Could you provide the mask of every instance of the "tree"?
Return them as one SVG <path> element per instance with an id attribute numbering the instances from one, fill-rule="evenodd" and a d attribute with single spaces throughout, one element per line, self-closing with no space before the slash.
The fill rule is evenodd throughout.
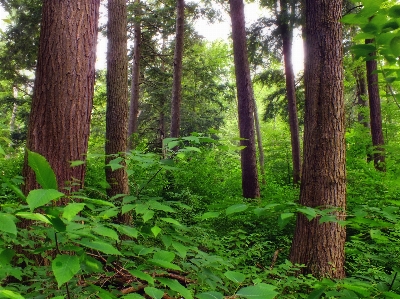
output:
<path id="1" fill-rule="evenodd" d="M 87 150 L 94 84 L 98 18 L 99 14 L 99 0 L 78 0 L 73 2 L 62 0 L 58 1 L 44 0 L 43 5 L 38 58 L 36 72 L 27 139 L 27 149 L 37 152 L 46 157 L 56 174 L 60 189 L 68 188 L 69 191 L 75 191 L 82 187 L 84 181 L 85 169 L 85 164 L 70 168 L 70 161 L 84 160 Z M 27 193 L 31 190 L 38 187 L 33 172 L 28 166 L 26 161 L 23 172 L 25 179 L 24 192 Z"/>
<path id="2" fill-rule="evenodd" d="M 126 152 L 127 148 L 128 130 L 128 85 L 127 70 L 128 66 L 127 55 L 127 9 L 125 0 L 110 0 L 108 3 L 108 16 L 107 35 L 108 39 L 107 58 L 107 73 L 106 77 L 107 85 L 106 135 L 105 149 L 106 157 L 106 165 L 117 156 Z M 107 194 L 111 197 L 118 194 L 128 194 L 129 190 L 127 173 L 125 167 L 114 170 L 108 166 L 106 168 L 106 179 L 110 186 L 107 190 Z"/>
<path id="3" fill-rule="evenodd" d="M 292 61 L 292 54 L 293 24 L 291 24 L 288 12 L 288 4 L 287 0 L 280 0 L 280 14 L 278 20 L 279 27 L 282 40 L 282 51 L 284 60 L 284 64 L 286 85 L 286 92 L 288 104 L 289 124 L 291 135 L 292 154 L 293 172 L 293 182 L 296 186 L 300 182 L 301 160 L 300 150 L 299 129 L 297 110 L 295 86 L 295 79 Z M 292 15 L 295 13 L 292 10 Z"/>
<path id="4" fill-rule="evenodd" d="M 185 18 L 184 14 L 185 8 L 185 4 L 184 0 L 177 0 L 176 32 L 175 45 L 174 59 L 173 78 L 172 93 L 171 112 L 171 116 L 170 137 L 179 137 L 180 125 L 180 109 L 182 93 L 182 88 L 181 84 L 182 78 L 182 65 L 183 55 L 184 33 L 184 26 Z"/>
<path id="5" fill-rule="evenodd" d="M 345 161 L 345 142 L 343 82 L 343 72 L 342 61 L 343 57 L 341 20 L 342 6 L 342 1 L 319 1 L 305 0 L 306 24 L 305 28 L 306 36 L 305 79 L 306 101 L 304 144 L 304 160 L 300 190 L 300 204 L 310 208 L 335 209 L 331 212 L 339 221 L 344 219 L 346 184 Z M 335 221 L 320 223 L 321 218 L 317 217 L 310 221 L 300 213 L 297 217 L 296 228 L 289 259 L 294 263 L 303 264 L 307 267 L 300 269 L 304 273 L 311 273 L 317 277 L 326 276 L 334 278 L 341 278 L 345 277 L 344 264 L 344 246 L 346 235 L 345 227 Z"/>
<path id="6" fill-rule="evenodd" d="M 385 171 L 385 164 L 384 166 L 385 159 L 383 146 L 384 142 L 382 127 L 382 121 L 380 100 L 377 67 L 377 61 L 371 57 L 376 57 L 376 52 L 370 53 L 371 58 L 366 60 L 367 78 L 368 93 L 370 110 L 370 121 L 372 141 L 374 148 L 375 153 L 373 155 L 374 165 L 377 170 L 381 171 Z M 365 41 L 366 45 L 371 44 L 375 41 L 371 40 L 367 40 Z"/>
<path id="7" fill-rule="evenodd" d="M 128 144 L 129 148 L 134 148 L 136 143 L 134 134 L 138 133 L 138 124 L 139 104 L 140 92 L 139 85 L 140 71 L 141 49 L 141 24 L 139 19 L 141 14 L 140 11 L 140 0 L 135 0 L 135 11 L 134 34 L 134 45 L 133 54 L 131 92 L 129 115 L 128 137 L 130 138 Z"/>
<path id="8" fill-rule="evenodd" d="M 257 198 L 260 196 L 257 166 L 255 140 L 254 117 L 254 99 L 247 52 L 245 24 L 244 9 L 244 5 L 243 0 L 230 0 L 230 14 L 232 25 L 232 34 L 237 93 L 238 103 L 239 128 L 241 141 L 240 144 L 245 147 L 241 152 L 242 184 L 243 196 L 247 198 Z"/>

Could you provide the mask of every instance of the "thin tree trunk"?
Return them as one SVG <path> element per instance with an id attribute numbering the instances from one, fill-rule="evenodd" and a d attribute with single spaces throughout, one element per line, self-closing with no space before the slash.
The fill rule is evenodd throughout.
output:
<path id="1" fill-rule="evenodd" d="M 378 80 L 377 67 L 377 62 L 374 58 L 366 61 L 367 77 L 368 90 L 370 111 L 370 121 L 371 127 L 372 143 L 374 147 L 374 152 L 373 156 L 375 169 L 379 171 L 385 171 L 385 158 L 383 144 L 384 146 L 384 140 L 382 126 L 381 108 L 380 101 Z M 372 40 L 366 40 L 365 43 L 368 44 L 375 42 Z M 371 57 L 376 56 L 376 52 L 370 54 Z"/>
<path id="2" fill-rule="evenodd" d="M 41 154 L 47 159 L 55 172 L 60 190 L 65 192 L 78 190 L 83 186 L 85 171 L 85 164 L 70 168 L 70 161 L 86 159 L 94 88 L 96 51 L 99 10 L 100 0 L 78 0 L 74 1 L 60 0 L 43 0 L 40 42 L 27 139 L 27 149 Z M 24 190 L 26 194 L 38 186 L 33 172 L 25 162 L 23 173 L 25 178 Z M 57 202 L 61 204 L 65 203 L 67 199 L 65 198 Z"/>
<path id="3" fill-rule="evenodd" d="M 346 184 L 345 161 L 345 121 L 343 87 L 343 69 L 342 30 L 340 21 L 342 14 L 342 0 L 324 1 L 305 0 L 306 18 L 306 29 L 305 86 L 306 97 L 305 116 L 304 149 L 304 160 L 300 190 L 300 204 L 308 207 L 327 209 L 334 208 L 339 209 L 331 213 L 339 220 L 344 220 Z M 346 236 L 345 227 L 336 222 L 330 222 L 320 223 L 320 216 L 310 221 L 301 213 L 297 217 L 296 228 L 289 259 L 294 263 L 306 265 L 300 271 L 305 274 L 310 273 L 317 277 L 343 278 L 345 274 L 344 265 L 344 247 Z"/>
<path id="4" fill-rule="evenodd" d="M 177 0 L 177 6 L 176 29 L 175 50 L 174 55 L 173 78 L 172 94 L 171 111 L 170 137 L 179 137 L 180 129 L 180 114 L 181 96 L 182 66 L 183 55 L 184 33 L 184 20 L 185 4 L 184 0 Z"/>
<path id="5" fill-rule="evenodd" d="M 130 102 L 129 119 L 129 123 L 128 132 L 129 140 L 128 144 L 130 149 L 134 149 L 137 142 L 135 134 L 138 132 L 138 123 L 139 107 L 140 91 L 139 86 L 140 70 L 141 48 L 141 25 L 138 19 L 141 15 L 140 8 L 140 0 L 135 0 L 136 10 L 136 15 L 137 21 L 135 21 L 134 28 L 135 37 L 134 40 L 134 48 L 132 70 L 131 95 Z"/>
<path id="6" fill-rule="evenodd" d="M 105 146 L 106 160 L 106 164 L 119 155 L 123 156 L 127 149 L 128 125 L 128 85 L 127 70 L 128 66 L 127 53 L 127 9 L 125 0 L 108 0 L 108 17 L 107 34 L 108 38 L 107 61 L 107 99 L 106 122 L 106 141 Z M 111 197 L 118 194 L 128 194 L 129 190 L 127 173 L 125 167 L 113 171 L 110 167 L 106 167 L 106 179 L 110 186 L 107 190 L 107 194 Z M 128 214 L 124 214 L 119 217 L 121 222 L 129 222 Z"/>
<path id="7" fill-rule="evenodd" d="M 295 80 L 292 61 L 292 36 L 293 34 L 292 29 L 289 24 L 288 4 L 286 0 L 280 0 L 280 6 L 281 10 L 280 15 L 280 28 L 283 46 L 283 52 L 285 73 L 286 85 L 286 93 L 288 101 L 289 124 L 291 135 L 292 160 L 293 166 L 293 184 L 298 185 L 300 181 L 301 163 L 299 132 L 295 87 Z"/>
<path id="8" fill-rule="evenodd" d="M 241 139 L 240 144 L 245 147 L 241 152 L 242 184 L 243 196 L 247 198 L 256 198 L 260 197 L 256 155 L 254 120 L 254 99 L 247 52 L 245 25 L 244 8 L 243 0 L 230 0 L 230 14 L 232 25 L 232 33 L 234 60 L 235 67 L 236 83 L 238 102 L 238 110 L 239 130 Z"/>
<path id="9" fill-rule="evenodd" d="M 369 128 L 370 126 L 367 120 L 365 113 L 367 111 L 361 110 L 368 107 L 368 103 L 367 98 L 368 97 L 366 80 L 365 73 L 358 68 L 354 71 L 354 75 L 356 80 L 356 90 L 357 104 L 359 109 L 357 119 L 358 117 L 358 122 L 364 126 L 364 127 Z"/>

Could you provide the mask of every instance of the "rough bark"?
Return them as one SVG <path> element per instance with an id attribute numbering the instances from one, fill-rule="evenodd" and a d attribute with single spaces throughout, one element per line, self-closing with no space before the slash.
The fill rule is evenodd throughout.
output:
<path id="1" fill-rule="evenodd" d="M 242 184 L 243 196 L 247 198 L 257 198 L 260 196 L 257 166 L 254 121 L 254 98 L 250 73 L 247 51 L 245 26 L 244 7 L 243 0 L 230 0 L 230 14 L 232 25 L 232 34 L 237 93 L 238 105 L 239 132 L 242 139 L 240 142 L 241 146 L 246 146 L 241 152 Z"/>
<path id="2" fill-rule="evenodd" d="M 138 19 L 141 14 L 139 6 L 140 4 L 140 0 L 135 0 L 136 8 L 136 19 L 134 26 L 134 43 L 133 58 L 132 71 L 131 94 L 130 100 L 129 121 L 128 132 L 129 140 L 128 144 L 130 149 L 134 149 L 136 144 L 135 136 L 132 134 L 136 134 L 138 131 L 138 123 L 139 107 L 140 91 L 139 86 L 140 70 L 141 48 L 141 25 Z"/>
<path id="3" fill-rule="evenodd" d="M 319 1 L 305 0 L 306 18 L 306 30 L 305 85 L 306 98 L 305 115 L 304 150 L 304 160 L 300 190 L 300 204 L 313 208 L 318 207 L 323 209 L 334 208 L 338 210 L 333 213 L 339 221 L 344 219 L 346 185 L 345 160 L 345 122 L 343 89 L 342 44 L 342 30 L 340 21 L 342 8 L 342 0 L 323 0 Z M 306 267 L 299 271 L 305 274 L 310 273 L 318 277 L 344 278 L 345 274 L 344 265 L 344 247 L 346 235 L 345 227 L 336 222 L 327 222 L 320 224 L 318 217 L 310 221 L 300 213 L 297 217 L 296 228 L 289 259 L 294 263 L 304 264 Z"/>
<path id="4" fill-rule="evenodd" d="M 359 109 L 357 117 L 359 123 L 364 125 L 364 127 L 369 128 L 370 126 L 367 120 L 365 113 L 366 112 L 361 109 L 368 107 L 368 103 L 367 98 L 368 97 L 366 80 L 365 71 L 360 70 L 362 69 L 357 68 L 354 72 L 354 74 L 356 81 L 356 92 L 357 104 L 360 109 Z"/>
<path id="5" fill-rule="evenodd" d="M 295 87 L 295 79 L 292 61 L 292 42 L 293 34 L 291 26 L 290 26 L 288 10 L 288 4 L 286 0 L 280 0 L 280 6 L 281 10 L 279 20 L 279 26 L 283 47 L 282 49 L 284 61 L 285 76 L 286 84 L 286 92 L 288 103 L 289 124 L 291 135 L 292 160 L 293 166 L 293 184 L 298 185 L 300 181 L 301 163 L 299 132 Z"/>
<path id="6" fill-rule="evenodd" d="M 85 171 L 85 165 L 70 168 L 70 161 L 79 160 L 84 160 L 87 149 L 94 87 L 97 34 L 99 0 L 78 0 L 74 1 L 60 0 L 44 0 L 43 4 L 39 51 L 30 116 L 27 140 L 27 149 L 37 152 L 46 157 L 55 172 L 60 190 L 65 192 L 65 187 L 70 187 L 69 191 L 75 191 L 83 186 Z M 24 193 L 38 187 L 33 171 L 25 164 L 23 172 L 25 177 Z M 64 203 L 64 199 L 57 203 Z"/>
<path id="7" fill-rule="evenodd" d="M 382 121 L 380 100 L 379 91 L 377 68 L 377 61 L 372 58 L 366 61 L 367 77 L 368 93 L 369 97 L 370 115 L 370 122 L 372 139 L 372 143 L 374 147 L 374 152 L 373 156 L 375 169 L 381 171 L 385 171 L 385 160 L 383 144 L 384 146 L 384 140 L 382 126 Z M 366 44 L 373 43 L 373 40 L 366 40 L 365 42 Z M 376 56 L 375 51 L 369 55 L 372 57 Z"/>
<path id="8" fill-rule="evenodd" d="M 106 141 L 105 145 L 106 163 L 107 164 L 118 155 L 123 155 L 127 149 L 128 105 L 128 85 L 127 70 L 128 66 L 127 55 L 127 9 L 125 0 L 108 0 L 108 17 L 107 34 L 108 38 L 107 61 L 107 99 L 106 122 Z M 107 194 L 111 197 L 117 194 L 128 194 L 129 192 L 127 173 L 125 167 L 112 171 L 111 167 L 106 167 L 106 179 L 110 186 L 107 190 Z"/>
<path id="9" fill-rule="evenodd" d="M 179 137 L 180 129 L 180 114 L 181 96 L 182 66 L 183 55 L 184 33 L 184 20 L 185 4 L 184 0 L 177 0 L 176 32 L 174 57 L 173 74 L 172 98 L 171 107 L 171 118 L 170 133 L 170 137 Z"/>

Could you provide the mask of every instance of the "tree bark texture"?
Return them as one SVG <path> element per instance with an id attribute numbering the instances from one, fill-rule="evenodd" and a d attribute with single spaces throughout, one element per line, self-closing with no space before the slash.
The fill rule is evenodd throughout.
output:
<path id="1" fill-rule="evenodd" d="M 368 103 L 367 98 L 368 97 L 366 80 L 365 71 L 363 71 L 359 68 L 358 68 L 354 71 L 354 75 L 356 80 L 356 92 L 357 104 L 360 110 L 357 117 L 360 124 L 363 124 L 364 127 L 369 128 L 370 126 L 367 120 L 365 113 L 365 111 L 361 111 L 362 108 L 364 108 L 368 107 Z"/>
<path id="2" fill-rule="evenodd" d="M 74 1 L 60 0 L 44 0 L 43 2 L 39 52 L 38 57 L 27 139 L 27 149 L 37 152 L 46 157 L 55 172 L 60 190 L 65 192 L 65 187 L 71 187 L 70 191 L 75 191 L 83 186 L 85 171 L 85 165 L 70 167 L 70 161 L 86 159 L 85 155 L 87 151 L 94 87 L 96 50 L 99 10 L 99 0 L 78 0 Z M 38 187 L 33 171 L 25 164 L 23 172 L 25 177 L 24 193 Z M 58 202 L 63 203 L 64 199 Z M 71 186 L 70 182 L 75 182 Z"/>
<path id="3" fill-rule="evenodd" d="M 181 89 L 182 73 L 183 47 L 184 43 L 184 22 L 185 4 L 184 0 L 177 0 L 176 32 L 175 47 L 174 55 L 173 76 L 172 96 L 171 109 L 171 118 L 170 133 L 170 137 L 179 137 L 180 129 L 180 113 L 181 97 L 182 91 Z"/>
<path id="4" fill-rule="evenodd" d="M 128 127 L 128 85 L 127 70 L 128 66 L 127 53 L 127 9 L 125 0 L 108 0 L 108 19 L 107 34 L 108 38 L 107 61 L 107 99 L 106 122 L 106 141 L 105 145 L 106 163 L 107 164 L 118 155 L 122 155 L 127 151 Z M 110 197 L 118 194 L 128 194 L 129 192 L 127 173 L 125 167 L 112 171 L 111 167 L 106 167 L 106 178 L 111 187 L 107 189 L 107 193 Z"/>
<path id="5" fill-rule="evenodd" d="M 260 196 L 257 166 L 254 121 L 254 99 L 247 52 L 245 25 L 244 6 L 243 0 L 230 0 L 230 14 L 232 25 L 232 31 L 233 47 L 238 105 L 238 114 L 240 138 L 244 138 L 240 142 L 241 146 L 246 146 L 241 152 L 242 184 L 243 196 L 247 198 L 257 198 Z"/>
<path id="6" fill-rule="evenodd" d="M 324 0 L 318 1 L 306 0 L 306 39 L 305 84 L 306 100 L 305 111 L 304 160 L 300 190 L 300 204 L 309 207 L 326 209 L 333 208 L 338 210 L 332 213 L 339 220 L 344 220 L 346 188 L 345 157 L 345 122 L 343 88 L 342 45 L 342 30 L 340 21 L 342 8 L 342 0 Z M 319 224 L 319 216 L 310 221 L 300 213 L 297 217 L 296 228 L 289 259 L 294 263 L 304 264 L 306 267 L 299 271 L 305 274 L 310 273 L 317 277 L 343 278 L 345 274 L 344 265 L 344 247 L 346 235 L 345 227 L 336 222 L 327 222 Z"/>
<path id="7" fill-rule="evenodd" d="M 367 77 L 368 93 L 369 97 L 370 115 L 370 121 L 372 140 L 372 145 L 373 143 L 375 153 L 373 155 L 375 169 L 381 171 L 385 171 L 385 164 L 384 148 L 382 147 L 384 144 L 384 140 L 382 126 L 382 121 L 380 99 L 379 93 L 378 74 L 376 73 L 377 69 L 377 61 L 372 58 L 366 61 Z M 365 43 L 367 44 L 375 42 L 372 40 L 366 40 Z M 372 57 L 376 56 L 375 51 L 369 55 Z"/>
<path id="8" fill-rule="evenodd" d="M 292 61 L 292 38 L 293 34 L 289 18 L 287 0 L 280 0 L 280 8 L 281 8 L 279 24 L 283 47 L 283 52 L 286 86 L 286 92 L 288 103 L 289 124 L 291 135 L 292 158 L 293 168 L 293 184 L 297 185 L 300 183 L 301 161 L 299 131 L 295 87 L 295 79 Z"/>
<path id="9" fill-rule="evenodd" d="M 129 119 L 128 134 L 129 138 L 128 143 L 130 149 L 134 149 L 137 141 L 133 135 L 138 132 L 138 123 L 139 107 L 140 91 L 139 86 L 140 70 L 141 48 L 141 25 L 139 19 L 141 14 L 139 4 L 140 6 L 140 0 L 135 0 L 136 10 L 136 19 L 134 26 L 134 43 L 132 71 L 131 93 L 130 102 Z"/>

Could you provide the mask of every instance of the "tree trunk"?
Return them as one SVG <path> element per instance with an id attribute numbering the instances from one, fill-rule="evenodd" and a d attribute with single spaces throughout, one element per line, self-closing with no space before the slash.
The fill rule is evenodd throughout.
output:
<path id="1" fill-rule="evenodd" d="M 288 4 L 286 0 L 280 0 L 280 6 L 281 10 L 279 18 L 279 24 L 283 47 L 284 66 L 285 70 L 286 88 L 286 93 L 288 102 L 289 124 L 291 135 L 292 158 L 293 168 L 293 184 L 298 185 L 300 181 L 301 161 L 299 131 L 295 87 L 295 80 L 292 61 L 292 38 L 293 34 L 292 29 L 290 26 L 288 10 Z"/>
<path id="2" fill-rule="evenodd" d="M 128 132 L 129 140 L 128 144 L 130 149 L 134 149 L 136 145 L 137 141 L 137 136 L 133 136 L 138 132 L 138 123 L 139 105 L 140 91 L 139 86 L 140 70 L 141 48 L 141 25 L 138 19 L 141 14 L 139 4 L 140 6 L 140 0 L 135 0 L 136 9 L 136 13 L 135 15 L 137 19 L 134 25 L 134 31 L 135 35 L 134 40 L 134 48 L 132 70 L 131 95 L 130 102 L 129 119 L 129 123 Z"/>
<path id="3" fill-rule="evenodd" d="M 367 98 L 368 94 L 367 91 L 367 87 L 365 73 L 359 68 L 358 68 L 354 71 L 354 75 L 356 80 L 356 92 L 357 104 L 359 109 L 357 119 L 358 117 L 358 122 L 364 126 L 364 127 L 369 128 L 370 126 L 367 120 L 366 119 L 365 111 L 361 109 L 364 108 L 368 107 L 368 103 Z"/>
<path id="4" fill-rule="evenodd" d="M 377 68 L 377 62 L 374 58 L 366 61 L 367 77 L 368 90 L 370 111 L 370 121 L 371 127 L 372 143 L 374 147 L 374 152 L 373 156 L 375 169 L 381 171 L 385 171 L 385 163 L 384 148 L 382 147 L 384 144 L 382 125 L 381 109 L 379 91 Z M 365 42 L 366 44 L 373 43 L 373 40 L 366 40 Z M 375 51 L 369 55 L 372 57 L 376 56 Z"/>
<path id="5" fill-rule="evenodd" d="M 83 186 L 85 171 L 85 164 L 70 168 L 70 161 L 86 159 L 94 86 L 96 51 L 99 10 L 99 0 L 78 0 L 74 1 L 58 0 L 44 0 L 43 4 L 39 51 L 29 123 L 27 142 L 27 149 L 37 152 L 46 157 L 55 172 L 60 190 L 65 192 L 65 187 L 69 187 L 71 192 L 79 189 Z M 25 162 L 23 173 L 25 177 L 24 194 L 38 187 L 33 172 Z M 57 203 L 65 203 L 65 198 Z"/>
<path id="6" fill-rule="evenodd" d="M 184 16 L 185 4 L 184 0 L 177 0 L 177 6 L 176 29 L 175 50 L 174 55 L 173 78 L 172 95 L 171 114 L 170 137 L 179 137 L 180 125 L 180 116 L 181 94 L 182 68 L 183 53 L 184 35 Z"/>
<path id="7" fill-rule="evenodd" d="M 304 145 L 304 160 L 300 190 L 300 204 L 308 207 L 325 209 L 336 208 L 337 212 L 331 212 L 339 220 L 344 220 L 346 184 L 345 161 L 345 127 L 343 87 L 342 46 L 342 30 L 340 21 L 342 9 L 342 0 L 327 1 L 320 1 L 306 0 L 306 34 L 305 89 L 306 95 Z M 317 217 L 310 221 L 300 213 L 297 217 L 296 228 L 289 259 L 294 263 L 304 264 L 306 267 L 299 270 L 305 274 L 310 273 L 317 277 L 343 278 L 345 274 L 344 265 L 344 247 L 346 235 L 345 227 L 336 222 L 319 223 L 321 217 Z"/>
<path id="8" fill-rule="evenodd" d="M 128 65 L 127 56 L 127 9 L 125 0 L 108 0 L 108 21 L 107 32 L 108 38 L 107 61 L 107 99 L 106 122 L 106 141 L 105 146 L 106 160 L 106 164 L 120 154 L 123 156 L 127 149 L 128 105 L 128 86 L 127 69 Z M 119 194 L 128 194 L 129 192 L 127 173 L 125 167 L 112 171 L 111 167 L 106 167 L 106 178 L 111 187 L 107 189 L 107 193 L 110 197 Z"/>
<path id="9" fill-rule="evenodd" d="M 244 8 L 243 0 L 230 0 L 230 14 L 232 25 L 232 31 L 233 47 L 238 105 L 238 114 L 240 137 L 241 139 L 240 144 L 245 147 L 241 152 L 242 184 L 243 196 L 247 198 L 258 198 L 260 195 L 257 167 L 254 122 L 254 99 L 247 52 L 245 25 Z"/>

